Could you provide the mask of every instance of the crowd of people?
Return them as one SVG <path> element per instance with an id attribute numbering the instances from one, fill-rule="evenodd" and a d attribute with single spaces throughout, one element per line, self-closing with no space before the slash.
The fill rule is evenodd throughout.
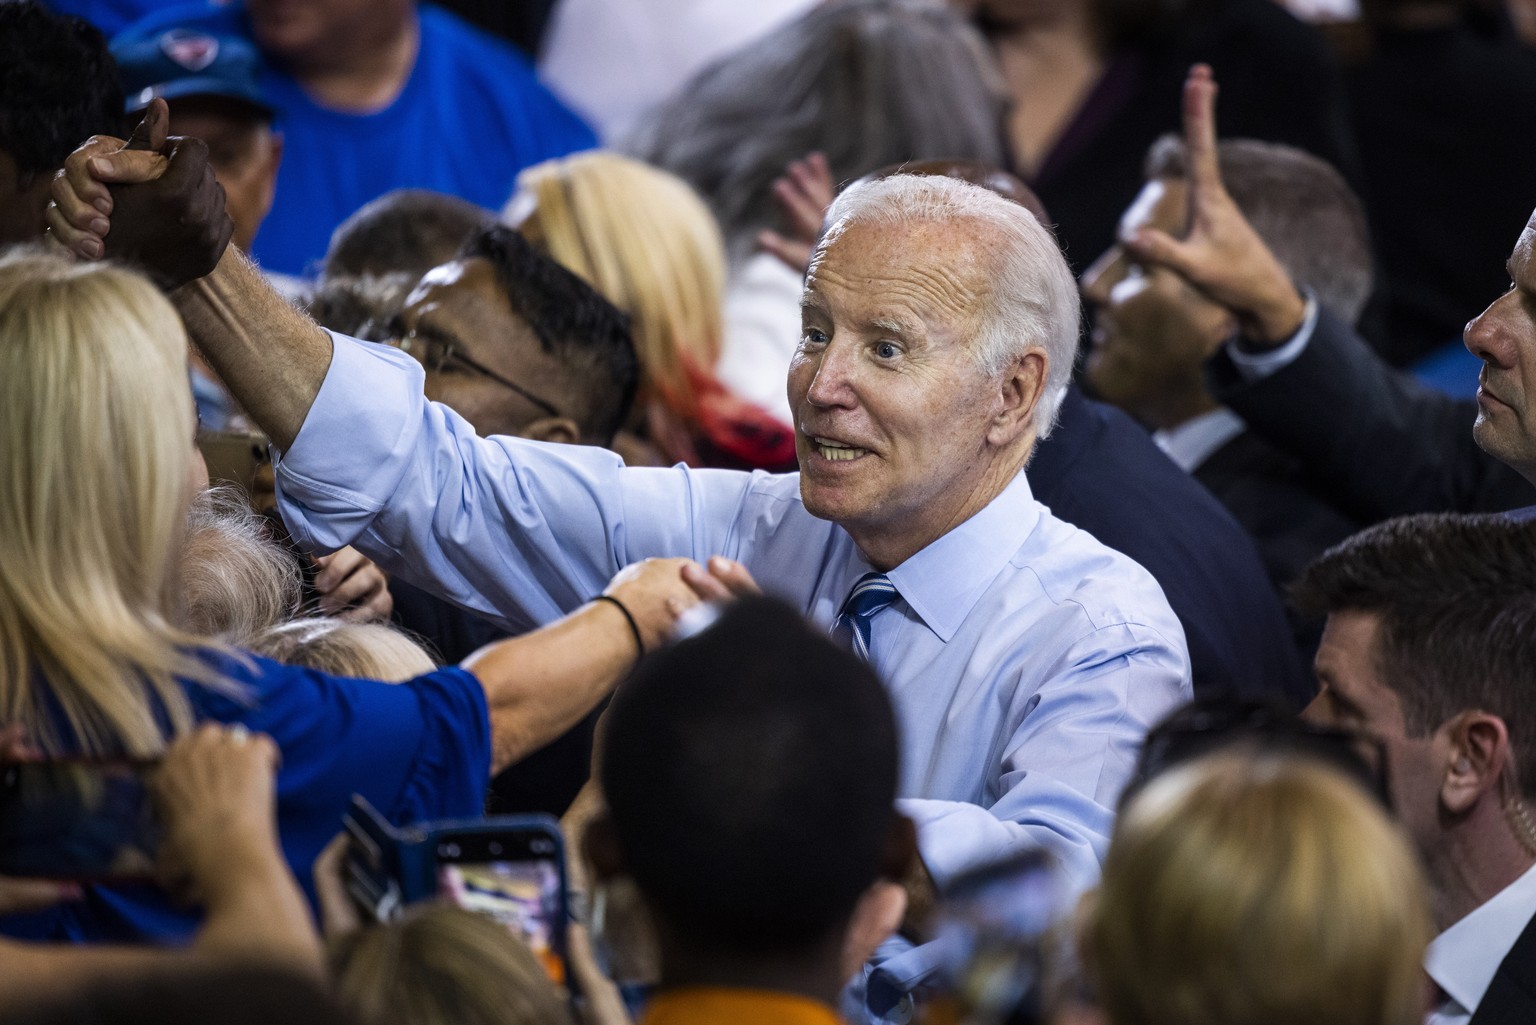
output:
<path id="1" fill-rule="evenodd" d="M 776 0 L 763 4 L 556 0 L 506 12 L 409 0 L 0 0 L 0 844 L 0 1022 L 313 1021 L 416 1025 L 909 1025 L 1453 1025 L 1536 1021 L 1536 312 L 1536 178 L 1536 19 L 1524 2 L 1363 0 L 1346 23 L 1308 24 L 1276 0 Z"/>

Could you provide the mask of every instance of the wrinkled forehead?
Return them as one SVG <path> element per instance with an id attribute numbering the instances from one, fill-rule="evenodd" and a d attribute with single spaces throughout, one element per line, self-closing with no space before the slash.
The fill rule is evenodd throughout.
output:
<path id="1" fill-rule="evenodd" d="M 989 282 L 997 262 L 998 232 L 981 218 L 963 217 L 951 219 L 866 220 L 846 218 L 831 226 L 817 244 L 806 277 L 805 288 L 807 296 L 831 289 L 851 292 L 872 300 L 882 295 L 923 297 L 959 312 L 973 311 L 990 293 Z"/>

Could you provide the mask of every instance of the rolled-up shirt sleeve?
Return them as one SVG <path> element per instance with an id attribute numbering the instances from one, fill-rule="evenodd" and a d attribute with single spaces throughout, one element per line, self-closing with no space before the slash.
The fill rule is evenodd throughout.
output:
<path id="1" fill-rule="evenodd" d="M 333 361 L 297 439 L 275 461 L 279 511 L 296 541 L 315 551 L 352 544 L 392 573 L 517 631 L 548 622 L 596 595 L 622 566 L 647 557 L 732 555 L 737 514 L 748 493 L 752 476 L 728 471 L 626 468 L 615 453 L 591 446 L 553 445 L 507 437 L 482 438 L 454 411 L 424 398 L 421 366 L 398 350 L 333 334 Z"/>

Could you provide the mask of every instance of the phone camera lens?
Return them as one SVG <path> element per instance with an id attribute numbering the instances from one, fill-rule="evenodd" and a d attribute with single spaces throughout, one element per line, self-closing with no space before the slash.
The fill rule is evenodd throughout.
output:
<path id="1" fill-rule="evenodd" d="M 500 855 L 502 852 L 502 844 L 495 842 L 491 842 L 489 845 L 489 852 L 494 855 Z"/>
<path id="2" fill-rule="evenodd" d="M 447 843 L 439 846 L 439 854 L 449 858 L 457 858 L 460 854 L 460 849 L 457 844 Z"/>

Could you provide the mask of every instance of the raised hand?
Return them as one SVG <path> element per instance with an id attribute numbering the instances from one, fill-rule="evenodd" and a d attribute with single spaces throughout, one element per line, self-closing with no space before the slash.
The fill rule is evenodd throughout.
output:
<path id="1" fill-rule="evenodd" d="M 69 157 L 52 184 L 53 203 L 47 215 L 51 235 L 80 259 L 96 259 L 104 256 L 138 265 L 168 291 L 208 273 L 216 266 L 232 235 L 233 223 L 225 209 L 225 195 L 208 162 L 206 144 L 194 138 L 167 137 L 168 111 L 163 100 L 156 99 L 126 144 L 105 136 L 94 137 Z"/>
<path id="2" fill-rule="evenodd" d="M 1166 266 L 1235 316 L 1245 339 L 1260 348 L 1279 345 L 1299 329 L 1305 317 L 1305 302 L 1282 266 L 1242 214 L 1224 186 L 1219 167 L 1214 110 L 1217 87 L 1208 65 L 1193 66 L 1184 86 L 1183 109 L 1187 164 L 1189 222 L 1186 237 L 1180 240 L 1157 228 L 1143 227 L 1120 241 L 1138 261 Z"/>
<path id="3" fill-rule="evenodd" d="M 162 878 L 169 888 L 187 898 L 211 902 L 227 887 L 239 885 L 242 874 L 267 863 L 281 865 L 275 821 L 274 778 L 280 755 L 270 737 L 249 733 L 242 727 L 229 728 L 208 724 L 170 745 L 154 780 L 155 798 L 165 829 L 160 852 Z"/>
<path id="4" fill-rule="evenodd" d="M 824 153 L 814 152 L 801 159 L 791 162 L 786 168 L 784 175 L 774 181 L 772 188 L 774 198 L 787 228 L 786 235 L 765 229 L 758 235 L 759 248 L 777 257 L 793 270 L 803 274 L 809 265 L 812 251 L 822 226 L 826 212 L 835 198 L 835 187 Z"/>

